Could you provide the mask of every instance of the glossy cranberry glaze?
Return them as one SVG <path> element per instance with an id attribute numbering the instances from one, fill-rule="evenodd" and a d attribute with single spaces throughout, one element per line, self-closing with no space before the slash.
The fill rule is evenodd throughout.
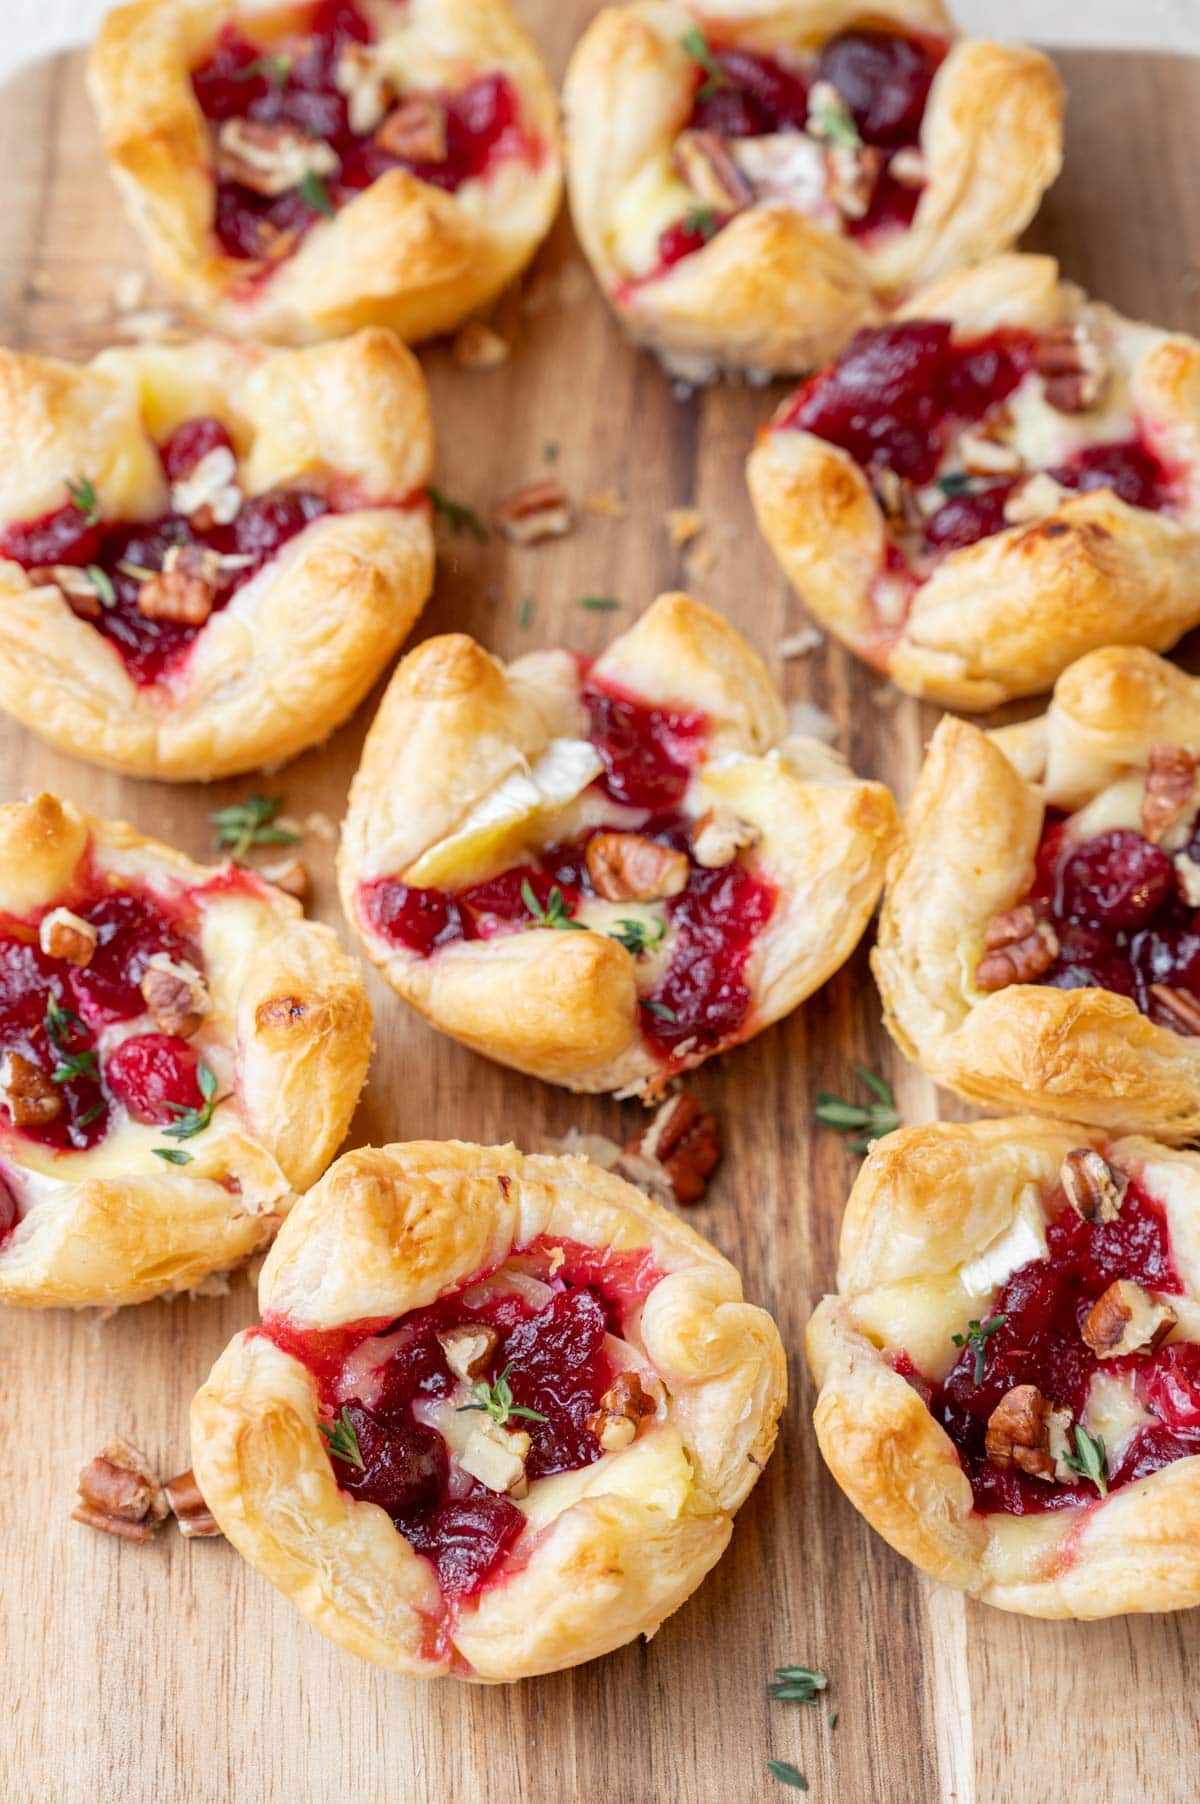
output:
<path id="1" fill-rule="evenodd" d="M 347 100 L 335 83 L 338 61 L 346 46 L 373 42 L 372 22 L 349 0 L 324 0 L 312 9 L 304 33 L 262 49 L 232 25 L 224 27 L 207 61 L 192 72 L 193 86 L 200 109 L 214 129 L 234 117 L 292 127 L 330 145 L 339 158 L 340 171 L 323 185 L 335 210 L 391 169 L 405 168 L 421 180 L 449 192 L 482 175 L 500 158 L 531 155 L 532 146 L 521 126 L 516 91 L 502 74 L 479 76 L 455 93 L 435 96 L 445 109 L 447 157 L 433 164 L 400 159 L 382 149 L 371 134 L 357 134 L 350 128 Z M 254 261 L 278 256 L 281 243 L 293 246 L 321 215 L 298 188 L 271 199 L 257 195 L 235 182 L 222 180 L 217 185 L 215 232 L 223 250 L 231 257 Z"/>
<path id="2" fill-rule="evenodd" d="M 1171 858 L 1134 829 L 1117 829 L 1077 842 L 1063 817 L 1049 810 L 1037 854 L 1031 898 L 1041 905 L 1059 940 L 1059 956 L 1039 982 L 1062 990 L 1096 986 L 1133 999 L 1142 1012 L 1165 1027 L 1175 1026 L 1151 994 L 1151 985 L 1162 984 L 1200 998 L 1200 913 L 1182 899 Z M 1200 860 L 1200 834 L 1187 847 L 1190 856 Z"/>
<path id="3" fill-rule="evenodd" d="M 92 1147 L 108 1133 L 114 1101 L 125 1105 L 137 1119 L 165 1123 L 174 1117 L 163 1105 L 171 1100 L 185 1107 L 199 1106 L 195 1052 L 186 1041 L 161 1034 L 136 1035 L 121 1042 L 102 1060 L 97 1037 L 108 1026 L 143 1015 L 145 1006 L 139 987 L 150 957 L 159 951 L 203 969 L 202 956 L 180 921 L 149 893 L 128 889 L 111 892 L 90 876 L 66 897 L 65 904 L 99 930 L 91 964 L 80 968 L 41 952 L 35 924 L 9 919 L 0 922 L 0 1048 L 31 1061 L 47 1078 L 73 1064 L 83 1072 L 59 1084 L 64 1107 L 48 1126 L 7 1130 L 64 1150 Z M 16 1218 L 0 1197 L 0 1239 Z"/>
<path id="4" fill-rule="evenodd" d="M 151 685 L 167 677 L 193 644 L 202 628 L 145 616 L 136 605 L 143 579 L 129 570 L 159 572 L 172 547 L 195 546 L 244 561 L 222 574 L 213 610 L 218 611 L 292 539 L 330 508 L 321 495 L 299 490 L 277 490 L 245 501 L 232 524 L 201 529 L 174 512 L 148 522 L 100 522 L 92 527 L 74 503 L 36 521 L 12 525 L 0 531 L 0 555 L 28 569 L 55 564 L 101 569 L 111 582 L 113 599 L 90 624 L 118 650 L 131 677 L 140 685 Z M 208 452 L 221 446 L 233 449 L 227 433 L 218 421 L 202 417 L 185 423 L 159 448 L 165 474 L 171 483 L 184 479 Z"/>
<path id="5" fill-rule="evenodd" d="M 773 912 L 776 892 L 739 862 L 709 870 L 691 861 L 689 824 L 676 810 L 702 752 L 707 723 L 701 714 L 647 707 L 627 696 L 589 686 L 584 692 L 590 716 L 590 736 L 605 766 L 596 787 L 614 802 L 648 811 L 637 831 L 689 856 L 687 888 L 664 904 L 674 939 L 668 967 L 641 1009 L 643 1037 L 666 1059 L 687 1042 L 709 1050 L 732 1040 L 743 1028 L 752 997 L 744 975 L 754 940 Z M 377 879 L 362 886 L 361 906 L 372 930 L 424 957 L 455 941 L 483 939 L 535 925 L 526 900 L 526 885 L 544 911 L 556 889 L 569 916 L 596 894 L 586 864 L 587 846 L 597 827 L 577 841 L 545 848 L 538 858 L 464 890 L 416 889 L 394 879 Z"/>
<path id="6" fill-rule="evenodd" d="M 976 1385 L 974 1349 L 965 1346 L 942 1385 L 930 1385 L 922 1379 L 906 1353 L 891 1362 L 918 1390 L 957 1447 L 979 1511 L 1024 1515 L 1096 1501 L 1097 1492 L 1089 1482 L 1050 1483 L 1014 1470 L 999 1470 L 986 1459 L 985 1437 L 988 1418 L 1009 1388 L 1033 1383 L 1054 1407 L 1069 1410 L 1076 1422 L 1082 1415 L 1093 1376 L 1099 1371 L 1113 1375 L 1136 1374 L 1137 1397 L 1160 1421 L 1134 1433 L 1108 1477 L 1111 1490 L 1188 1453 L 1200 1453 L 1200 1346 L 1170 1345 L 1153 1354 L 1097 1360 L 1079 1333 L 1092 1303 L 1111 1282 L 1127 1278 L 1156 1293 L 1177 1294 L 1182 1286 L 1173 1265 L 1164 1209 L 1135 1182 L 1130 1184 L 1117 1219 L 1108 1223 L 1082 1221 L 1059 1195 L 1059 1212 L 1047 1228 L 1048 1255 L 1014 1271 L 979 1315 L 1006 1317 L 1002 1325 L 986 1338 L 983 1381 Z"/>
<path id="7" fill-rule="evenodd" d="M 603 1451 L 586 1424 L 614 1376 L 604 1340 L 646 1296 L 660 1276 L 649 1254 L 614 1254 L 557 1241 L 567 1258 L 553 1278 L 535 1243 L 531 1263 L 544 1270 L 552 1296 L 542 1307 L 516 1291 L 479 1291 L 483 1273 L 468 1286 L 393 1324 L 370 1324 L 335 1335 L 304 1335 L 282 1320 L 266 1321 L 265 1330 L 284 1350 L 303 1360 L 317 1381 L 323 1407 L 332 1419 L 346 1406 L 358 1438 L 364 1469 L 330 1455 L 339 1487 L 386 1510 L 401 1533 L 434 1564 L 443 1592 L 450 1599 L 471 1596 L 502 1574 L 503 1560 L 525 1523 L 522 1513 L 509 1498 L 489 1491 L 463 1471 L 452 1474 L 447 1445 L 437 1430 L 413 1417 L 413 1404 L 452 1397 L 459 1382 L 449 1368 L 437 1337 L 439 1330 L 478 1323 L 492 1326 L 499 1338 L 481 1382 L 493 1384 L 508 1367 L 513 1401 L 547 1419 L 512 1417 L 505 1426 L 530 1434 L 526 1471 L 529 1481 L 593 1464 Z M 358 1347 L 380 1335 L 382 1364 L 365 1369 Z M 373 1394 L 369 1405 L 354 1395 L 356 1388 Z"/>

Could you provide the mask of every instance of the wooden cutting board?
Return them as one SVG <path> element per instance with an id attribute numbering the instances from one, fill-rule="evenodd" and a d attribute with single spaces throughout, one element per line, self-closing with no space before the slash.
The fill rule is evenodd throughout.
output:
<path id="1" fill-rule="evenodd" d="M 769 1756 L 798 1764 L 819 1804 L 1135 1804 L 1195 1804 L 1199 1766 L 1200 1614 L 1073 1626 L 1011 1619 L 924 1580 L 869 1531 L 827 1477 L 816 1450 L 801 1337 L 812 1302 L 831 1284 L 841 1206 L 858 1161 L 810 1122 L 815 1088 L 853 1091 L 856 1062 L 888 1074 L 909 1122 L 936 1115 L 935 1091 L 889 1047 L 863 950 L 815 1001 L 698 1077 L 697 1091 L 722 1117 L 729 1152 L 708 1200 L 689 1216 L 743 1271 L 749 1296 L 775 1312 L 790 1353 L 792 1396 L 777 1451 L 716 1572 L 654 1639 L 564 1675 L 502 1689 L 406 1682 L 338 1652 L 221 1542 L 189 1544 L 173 1533 L 142 1549 L 96 1536 L 69 1521 L 77 1470 L 111 1431 L 127 1433 L 172 1471 L 187 1465 L 187 1401 L 230 1335 L 257 1317 L 245 1275 L 223 1296 L 155 1303 L 113 1317 L 10 1314 L 4 1318 L 0 1458 L 0 1647 L 8 1680 L 0 1721 L 0 1795 L 10 1804 L 103 1798 L 126 1804 L 545 1804 L 604 1799 L 616 1804 L 756 1804 L 789 1796 L 767 1773 Z M 574 537 L 536 550 L 448 541 L 421 633 L 467 629 L 504 656 L 559 642 L 593 653 L 662 589 L 685 585 L 726 611 L 773 662 L 788 695 L 828 710 L 857 769 L 907 791 L 934 719 L 831 645 L 783 665 L 775 647 L 804 620 L 756 535 L 744 488 L 743 455 L 777 395 L 732 387 L 678 400 L 656 364 L 621 341 L 563 220 L 524 284 L 497 312 L 515 356 L 496 373 L 467 375 L 439 347 L 426 354 L 441 442 L 439 483 L 480 510 L 545 468 L 546 446 L 561 447 L 555 467 L 575 497 L 617 494 L 626 517 L 584 512 Z M 1200 330 L 1200 65 L 1162 57 L 1071 53 L 1060 60 L 1071 93 L 1068 165 L 1032 236 L 1090 288 L 1133 315 Z M 123 330 L 113 300 L 141 261 L 103 167 L 76 56 L 29 68 L 0 103 L 0 338 L 24 347 L 86 355 Z M 571 1127 L 625 1137 L 637 1106 L 578 1098 L 497 1068 L 433 1034 L 372 978 L 379 1048 L 350 1144 L 436 1135 L 537 1146 Z M 1 724 L 2 798 L 46 786 L 205 855 L 209 812 L 253 785 L 162 787 L 98 773 Z M 270 780 L 293 815 L 338 818 L 377 694 L 342 733 Z M 593 7 L 580 0 L 526 0 L 556 74 Z M 829 1672 L 828 1710 L 768 1703 L 763 1688 L 774 1666 L 795 1661 Z M 329 840 L 310 832 L 304 849 L 317 875 L 314 910 L 340 927 Z M 698 506 L 707 524 L 696 565 L 671 547 L 664 516 L 675 505 Z M 581 610 L 583 594 L 618 596 L 619 615 Z"/>

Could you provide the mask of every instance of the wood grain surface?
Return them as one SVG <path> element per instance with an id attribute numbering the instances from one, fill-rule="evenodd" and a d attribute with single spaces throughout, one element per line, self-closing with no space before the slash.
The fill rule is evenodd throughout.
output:
<path id="1" fill-rule="evenodd" d="M 790 1795 L 767 1774 L 768 1757 L 795 1762 L 821 1804 L 1077 1804 L 1195 1804 L 1200 1623 L 1196 1615 L 1057 1626 L 1004 1617 L 924 1580 L 869 1532 L 823 1471 L 812 1433 L 801 1335 L 812 1303 L 832 1281 L 839 1214 L 856 1162 L 835 1137 L 810 1127 L 815 1088 L 851 1089 L 855 1062 L 889 1074 L 909 1121 L 936 1114 L 934 1090 L 888 1046 L 864 951 L 792 1019 L 700 1073 L 696 1089 L 722 1115 L 729 1153 L 708 1201 L 689 1218 L 742 1268 L 749 1296 L 774 1310 L 790 1353 L 792 1396 L 777 1451 L 716 1572 L 654 1639 L 564 1675 L 497 1690 L 402 1681 L 338 1652 L 220 1542 L 189 1544 L 173 1534 L 141 1550 L 94 1535 L 69 1521 L 76 1471 L 112 1430 L 127 1433 L 171 1471 L 187 1464 L 187 1401 L 230 1334 L 256 1317 L 245 1275 L 223 1296 L 154 1303 L 113 1317 L 11 1314 L 4 1319 L 0 1445 L 0 1646 L 8 1685 L 0 1715 L 0 1796 L 9 1804 L 113 1798 L 123 1804 L 464 1804 L 468 1801 L 754 1804 Z M 735 387 L 679 399 L 654 362 L 629 350 L 606 315 L 564 219 L 526 281 L 496 314 L 515 351 L 506 368 L 469 376 L 436 347 L 425 358 L 436 401 L 442 486 L 483 511 L 560 449 L 556 469 L 576 498 L 614 492 L 628 508 L 623 520 L 584 512 L 574 537 L 534 551 L 449 541 L 421 633 L 466 628 L 503 655 L 558 642 L 592 653 L 664 588 L 685 585 L 727 612 L 775 664 L 788 695 L 826 708 L 855 767 L 907 791 L 934 715 L 897 696 L 831 644 L 782 666 L 774 648 L 804 621 L 754 531 L 743 480 L 743 455 L 776 395 Z M 1200 329 L 1200 66 L 1164 58 L 1073 53 L 1061 59 L 1070 91 L 1069 163 L 1033 234 L 1075 277 L 1128 312 Z M 121 332 L 113 286 L 141 261 L 104 172 L 76 57 L 31 68 L 0 103 L 0 336 L 18 345 L 83 355 Z M 349 1144 L 431 1135 L 537 1145 L 572 1126 L 624 1137 L 636 1106 L 578 1098 L 499 1069 L 434 1035 L 372 978 L 379 1048 Z M 0 727 L 4 799 L 45 785 L 204 854 L 210 813 L 250 784 L 166 788 L 93 772 L 7 724 Z M 376 695 L 340 735 L 279 774 L 289 813 L 338 818 Z M 816 1664 L 830 1673 L 829 1710 L 767 1703 L 763 1682 L 783 1662 Z M 556 74 L 592 5 L 527 0 Z M 701 509 L 712 562 L 693 569 L 669 541 L 663 515 L 677 504 Z M 339 926 L 328 841 L 310 833 L 304 848 L 318 874 L 314 910 Z M 619 615 L 582 611 L 582 594 L 618 596 Z"/>

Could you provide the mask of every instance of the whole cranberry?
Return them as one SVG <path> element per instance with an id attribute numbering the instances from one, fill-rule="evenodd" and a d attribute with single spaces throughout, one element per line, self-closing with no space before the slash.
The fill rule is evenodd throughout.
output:
<path id="1" fill-rule="evenodd" d="M 1105 928 L 1109 932 L 1128 931 L 1147 925 L 1174 892 L 1174 872 L 1170 858 L 1133 829 L 1116 829 L 1090 838 L 1073 853 L 1064 866 L 1060 886 L 1060 912 L 1067 918 Z"/>
<path id="2" fill-rule="evenodd" d="M 1160 1350 L 1137 1374 L 1135 1386 L 1139 1401 L 1172 1430 L 1200 1431 L 1200 1342 L 1173 1342 Z"/>
<path id="3" fill-rule="evenodd" d="M 949 551 L 966 547 L 1006 529 L 1005 503 L 1013 485 L 1004 483 L 972 495 L 951 496 L 928 520 L 925 526 L 925 537 L 928 545 L 942 551 Z"/>
<path id="4" fill-rule="evenodd" d="M 1131 944 L 1130 956 L 1134 969 L 1145 984 L 1159 983 L 1189 990 L 1200 996 L 1200 933 L 1190 928 L 1152 928 L 1136 934 Z"/>
<path id="5" fill-rule="evenodd" d="M 448 1454 L 444 1440 L 433 1428 L 412 1420 L 384 1423 L 366 1405 L 351 1403 L 346 1410 L 354 1427 L 363 1464 L 361 1469 L 349 1462 L 333 1461 L 339 1486 L 360 1500 L 374 1502 L 391 1514 L 435 1508 L 448 1478 Z"/>
<path id="6" fill-rule="evenodd" d="M 186 1040 L 160 1033 L 148 1033 L 125 1038 L 106 1060 L 104 1075 L 108 1088 L 136 1120 L 163 1127 L 178 1119 L 180 1110 L 202 1108 L 204 1100 L 198 1081 L 198 1053 Z"/>
<path id="7" fill-rule="evenodd" d="M 845 32 L 827 42 L 817 63 L 816 78 L 831 83 L 845 102 L 864 141 L 886 147 L 916 143 L 937 63 L 926 47 L 906 37 L 883 31 L 862 30 Z"/>
<path id="8" fill-rule="evenodd" d="M 1135 978 L 1127 958 L 1101 930 L 1069 922 L 1058 929 L 1060 946 L 1059 957 L 1049 973 L 1041 980 L 1048 986 L 1066 990 L 1095 987 L 1132 998 L 1135 993 Z"/>

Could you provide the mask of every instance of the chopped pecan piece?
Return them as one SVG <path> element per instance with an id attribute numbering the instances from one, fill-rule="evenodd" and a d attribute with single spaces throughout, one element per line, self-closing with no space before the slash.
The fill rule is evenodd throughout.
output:
<path id="1" fill-rule="evenodd" d="M 337 89 L 347 99 L 347 116 L 350 129 L 356 136 L 365 136 L 375 131 L 396 101 L 396 93 L 391 81 L 380 65 L 373 47 L 357 43 L 349 43 L 341 50 L 334 72 L 334 82 Z"/>
<path id="2" fill-rule="evenodd" d="M 1099 1152 L 1087 1147 L 1074 1149 L 1067 1154 L 1060 1171 L 1060 1182 L 1069 1205 L 1082 1220 L 1104 1223 L 1116 1220 L 1129 1185 L 1127 1177 L 1113 1168 Z"/>
<path id="3" fill-rule="evenodd" d="M 188 1538 L 206 1538 L 220 1536 L 222 1532 L 199 1490 L 191 1468 L 175 1477 L 166 1481 L 163 1488 L 170 1508 L 176 1519 L 181 1533 Z"/>
<path id="4" fill-rule="evenodd" d="M 672 159 L 676 172 L 702 203 L 723 214 L 738 212 L 750 203 L 752 196 L 750 186 L 735 163 L 725 142 L 716 132 L 688 128 L 679 134 L 673 148 Z"/>
<path id="5" fill-rule="evenodd" d="M 465 1324 L 439 1332 L 436 1337 L 452 1373 L 466 1382 L 480 1377 L 489 1364 L 498 1344 L 498 1332 L 486 1324 Z"/>
<path id="6" fill-rule="evenodd" d="M 622 1174 L 657 1197 L 685 1206 L 702 1200 L 708 1180 L 721 1159 L 722 1148 L 716 1116 L 704 1113 L 695 1097 L 684 1090 L 662 1104 L 646 1128 L 627 1142 L 617 1166 Z"/>
<path id="7" fill-rule="evenodd" d="M 103 603 L 95 580 L 86 567 L 63 565 L 32 566 L 26 573 L 32 587 L 54 586 L 58 588 L 76 614 L 90 620 L 101 618 Z"/>
<path id="8" fill-rule="evenodd" d="M 234 182 L 256 194 L 272 199 L 299 187 L 308 175 L 323 178 L 337 173 L 341 162 L 329 143 L 309 137 L 304 131 L 287 124 L 235 118 L 224 121 L 218 130 L 216 165 L 218 179 Z"/>
<path id="9" fill-rule="evenodd" d="M 826 151 L 827 183 L 829 199 L 845 220 L 854 221 L 866 218 L 883 164 L 882 153 L 871 146 L 834 145 Z"/>
<path id="10" fill-rule="evenodd" d="M 374 142 L 384 153 L 404 162 L 432 164 L 444 162 L 447 155 L 447 133 L 445 109 L 428 95 L 410 95 L 389 113 L 375 133 Z"/>
<path id="11" fill-rule="evenodd" d="M 525 1461 L 531 1446 L 531 1437 L 524 1431 L 506 1429 L 485 1414 L 472 1430 L 459 1460 L 460 1467 L 492 1491 L 518 1497 L 527 1495 L 528 1483 L 525 1473 Z"/>
<path id="12" fill-rule="evenodd" d="M 617 831 L 600 831 L 587 842 L 586 863 L 589 876 L 598 894 L 607 901 L 654 901 L 679 894 L 687 885 L 689 862 L 686 854 L 664 846 L 640 834 Z"/>
<path id="13" fill-rule="evenodd" d="M 565 536 L 571 529 L 573 522 L 570 504 L 562 484 L 553 478 L 545 478 L 525 485 L 509 494 L 494 510 L 494 522 L 505 537 L 514 543 L 524 545 L 535 544 L 550 538 Z"/>
<path id="14" fill-rule="evenodd" d="M 914 484 L 886 465 L 873 466 L 869 473 L 873 492 L 885 516 L 892 525 L 914 531 L 923 531 L 925 516 Z"/>
<path id="15" fill-rule="evenodd" d="M 1163 1014 L 1167 1016 L 1167 1025 L 1171 1030 L 1189 1037 L 1200 1036 L 1200 1003 L 1187 992 L 1167 985 L 1157 983 L 1149 985 L 1149 994 Z"/>
<path id="16" fill-rule="evenodd" d="M 93 924 L 61 905 L 53 909 L 44 916 L 39 926 L 39 943 L 41 951 L 49 957 L 62 959 L 77 967 L 85 967 L 90 963 L 98 941 L 98 930 Z"/>
<path id="17" fill-rule="evenodd" d="M 691 837 L 692 855 L 697 863 L 706 868 L 719 868 L 731 863 L 739 851 L 755 847 L 762 838 L 761 829 L 726 808 L 718 807 L 708 811 L 693 827 Z"/>
<path id="18" fill-rule="evenodd" d="M 166 555 L 163 571 L 141 583 L 137 599 L 138 610 L 144 617 L 197 627 L 204 625 L 212 612 L 216 593 L 216 583 L 205 571 L 211 571 L 212 553 L 195 546 L 171 547 Z"/>
<path id="19" fill-rule="evenodd" d="M 1103 352 L 1084 322 L 1078 322 L 1061 326 L 1042 336 L 1035 351 L 1034 368 L 1043 378 L 1045 398 L 1049 405 L 1062 413 L 1075 414 L 1090 411 L 1100 403 L 1107 384 L 1108 372 Z"/>
<path id="20" fill-rule="evenodd" d="M 170 1511 L 166 1496 L 145 1455 L 125 1439 L 115 1436 L 80 1472 L 77 1486 L 80 1502 L 72 1512 L 73 1519 L 105 1533 L 138 1542 L 148 1540 L 162 1525 Z"/>
<path id="21" fill-rule="evenodd" d="M 655 1402 L 644 1390 L 639 1377 L 634 1371 L 626 1370 L 617 1374 L 612 1384 L 601 1398 L 599 1408 L 588 1416 L 585 1426 L 595 1435 L 606 1452 L 619 1451 L 630 1445 L 638 1434 L 642 1420 L 655 1413 Z"/>
<path id="22" fill-rule="evenodd" d="M 267 881 L 302 902 L 306 900 L 311 890 L 311 880 L 309 870 L 304 861 L 298 857 L 290 857 L 260 867 L 259 874 Z"/>
<path id="23" fill-rule="evenodd" d="M 1032 1476 L 1052 1482 L 1055 1475 L 1055 1460 L 1050 1447 L 1050 1418 L 1053 1408 L 1035 1384 L 1023 1384 L 1012 1388 L 1003 1396 L 989 1417 L 986 1430 L 985 1443 L 988 1460 L 999 1469 L 1017 1468 Z"/>
<path id="24" fill-rule="evenodd" d="M 1160 844 L 1174 826 L 1190 821 L 1196 812 L 1197 796 L 1197 758 L 1186 747 L 1161 743 L 1151 746 L 1141 816 L 1143 836 L 1153 844 Z"/>
<path id="25" fill-rule="evenodd" d="M 1171 1331 L 1178 1319 L 1173 1308 L 1152 1296 L 1135 1281 L 1122 1279 L 1110 1283 L 1093 1304 L 1082 1326 L 1082 1339 L 1099 1359 L 1118 1357 L 1142 1351 L 1153 1352 Z"/>
<path id="26" fill-rule="evenodd" d="M 0 1068 L 0 1094 L 7 1105 L 14 1125 L 21 1127 L 38 1128 L 46 1126 L 58 1118 L 62 1112 L 63 1100 L 60 1088 L 32 1062 L 19 1054 L 10 1051 L 5 1053 Z"/>
<path id="27" fill-rule="evenodd" d="M 235 454 L 228 446 L 218 445 L 204 455 L 187 474 L 172 485 L 171 500 L 173 511 L 184 516 L 199 531 L 208 531 L 215 525 L 230 525 L 241 509 L 243 497 L 238 481 L 238 468 Z M 219 570 L 220 560 L 214 551 L 205 553 L 211 572 Z M 194 551 L 200 553 L 202 548 L 192 547 Z"/>
<path id="28" fill-rule="evenodd" d="M 174 961 L 168 954 L 159 952 L 150 957 L 140 985 L 142 995 L 157 1027 L 166 1034 L 189 1038 L 196 1033 L 211 1006 L 208 988 L 200 972 L 187 961 Z"/>
<path id="29" fill-rule="evenodd" d="M 470 320 L 460 328 L 453 341 L 452 354 L 456 363 L 462 368 L 474 371 L 491 369 L 506 363 L 510 354 L 509 344 L 501 335 L 483 321 Z"/>
<path id="30" fill-rule="evenodd" d="M 1034 905 L 1026 903 L 996 915 L 989 922 L 985 935 L 985 952 L 976 969 L 975 980 L 981 990 L 992 992 L 1014 984 L 1034 981 L 1050 968 L 1058 954 L 1059 942 L 1052 925 L 1039 915 Z"/>

